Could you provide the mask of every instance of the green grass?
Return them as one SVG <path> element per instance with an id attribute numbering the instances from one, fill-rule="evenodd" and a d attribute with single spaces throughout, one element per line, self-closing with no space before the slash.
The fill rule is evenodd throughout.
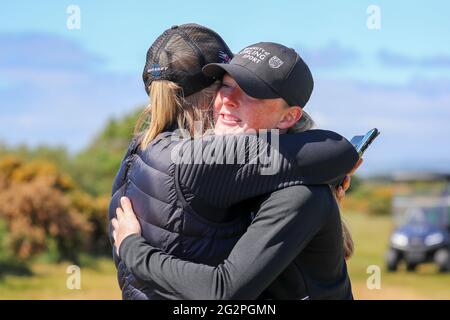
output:
<path id="1" fill-rule="evenodd" d="M 450 299 L 450 273 L 444 274 L 437 272 L 437 267 L 433 264 L 428 264 L 420 265 L 416 272 L 407 272 L 403 265 L 397 272 L 391 273 L 386 270 L 384 266 L 384 258 L 385 252 L 388 247 L 388 241 L 390 233 L 393 227 L 390 217 L 380 216 L 371 216 L 363 214 L 352 213 L 344 215 L 350 226 L 356 245 L 355 255 L 348 261 L 349 271 L 354 289 L 355 298 L 364 299 Z M 368 278 L 367 267 L 371 265 L 378 265 L 381 269 L 381 289 L 368 290 L 366 283 Z"/>
<path id="2" fill-rule="evenodd" d="M 388 240 L 392 225 L 389 217 L 371 216 L 353 213 L 345 215 L 353 234 L 356 245 L 356 251 L 354 257 L 349 260 L 348 265 L 354 293 L 355 299 L 450 299 L 450 273 L 444 274 L 438 273 L 434 264 L 421 265 L 415 273 L 406 272 L 403 266 L 397 273 L 388 273 L 384 267 L 384 253 L 388 244 Z M 38 262 L 31 266 L 32 275 L 7 275 L 0 279 L 0 299 L 120 299 L 121 295 L 117 284 L 115 268 L 111 259 L 107 258 L 89 259 L 83 262 L 81 269 L 81 290 L 69 290 L 66 286 L 66 282 L 69 275 L 66 272 L 68 263 L 57 264 Z M 381 290 L 369 290 L 365 284 L 369 275 L 366 271 L 369 265 L 378 265 L 381 269 Z"/>
<path id="3" fill-rule="evenodd" d="M 31 270 L 33 274 L 30 276 L 7 275 L 0 279 L 0 299 L 121 299 L 121 294 L 117 283 L 115 267 L 111 259 L 105 258 L 99 258 L 94 263 L 90 263 L 80 269 L 81 281 L 81 285 L 80 289 L 68 289 L 66 284 L 67 280 L 71 275 L 66 273 L 69 263 L 52 264 L 46 263 L 36 263 L 32 265 Z"/>

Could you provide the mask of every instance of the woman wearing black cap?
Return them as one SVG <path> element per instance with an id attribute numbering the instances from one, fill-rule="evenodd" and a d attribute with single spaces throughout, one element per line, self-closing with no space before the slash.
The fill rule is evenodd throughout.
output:
<path id="1" fill-rule="evenodd" d="M 337 134 L 328 131 L 318 130 L 292 135 L 281 135 L 278 148 L 254 135 L 220 136 L 208 136 L 199 142 L 181 138 L 175 129 L 185 129 L 193 135 L 195 121 L 204 120 L 206 114 L 211 112 L 210 103 L 217 87 L 213 79 L 204 76 L 200 70 L 207 63 L 226 62 L 232 54 L 221 38 L 209 29 L 196 25 L 189 24 L 171 28 L 161 35 L 149 50 L 143 79 L 150 96 L 150 111 L 144 111 L 144 117 L 151 113 L 152 120 L 147 128 L 132 141 L 114 182 L 112 199 L 110 205 L 110 221 L 114 218 L 121 196 L 126 195 L 131 199 L 145 240 L 153 249 L 195 262 L 211 265 L 216 265 L 223 261 L 250 223 L 250 210 L 242 213 L 235 205 L 243 201 L 295 184 L 324 184 L 342 178 L 357 162 L 356 152 L 348 142 Z M 114 249 L 114 256 L 118 272 L 119 283 L 125 299 L 152 299 L 190 297 L 177 290 L 170 293 L 170 284 L 166 288 L 160 283 L 142 281 L 143 276 L 136 277 L 127 267 L 135 262 L 125 265 Z M 281 164 L 277 173 L 263 176 L 264 165 L 259 162 L 231 163 L 203 162 L 203 155 L 215 150 L 230 150 L 233 159 L 245 154 L 252 161 L 258 157 L 253 151 L 267 147 L 270 161 Z M 279 273 L 274 270 L 265 280 L 258 283 L 263 289 L 270 285 Z M 182 159 L 189 158 L 191 162 L 173 162 L 174 153 Z M 239 293 L 226 291 L 224 297 L 240 297 Z M 344 278 L 345 290 L 348 297 L 349 284 Z M 261 292 L 259 288 L 253 291 L 257 298 Z M 249 297 L 247 289 L 242 297 Z M 136 127 L 142 129 L 141 120 Z M 271 204 L 270 198 L 264 204 Z M 110 239 L 114 243 L 112 232 Z"/>

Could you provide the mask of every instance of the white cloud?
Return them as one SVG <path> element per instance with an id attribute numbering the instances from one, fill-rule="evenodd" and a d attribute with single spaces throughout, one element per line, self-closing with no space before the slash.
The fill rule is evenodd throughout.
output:
<path id="1" fill-rule="evenodd" d="M 105 72 L 101 70 L 101 58 L 88 53 L 72 42 L 50 35 L 23 35 L 16 38 L 0 36 L 0 46 L 7 48 L 0 54 L 4 61 L 0 66 L 0 83 L 5 82 L 9 85 L 0 87 L 0 139 L 12 144 L 20 143 L 37 144 L 65 144 L 73 151 L 78 150 L 86 145 L 111 116 L 119 116 L 147 100 L 139 74 L 134 75 Z"/>
<path id="2" fill-rule="evenodd" d="M 364 166 L 361 170 L 368 172 L 385 168 L 401 167 L 403 163 L 422 168 L 435 168 L 441 159 L 450 159 L 450 90 L 445 90 L 445 84 L 449 80 L 441 79 L 434 80 L 434 87 L 443 89 L 428 94 L 424 91 L 417 90 L 416 80 L 403 86 L 388 86 L 345 80 L 317 79 L 314 94 L 305 110 L 310 113 L 320 127 L 330 128 L 339 132 L 350 138 L 354 135 L 363 133 L 373 127 L 377 127 L 382 133 L 373 146 L 368 150 Z M 423 80 L 431 85 L 433 81 L 429 79 Z M 449 171 L 450 163 L 446 163 Z"/>

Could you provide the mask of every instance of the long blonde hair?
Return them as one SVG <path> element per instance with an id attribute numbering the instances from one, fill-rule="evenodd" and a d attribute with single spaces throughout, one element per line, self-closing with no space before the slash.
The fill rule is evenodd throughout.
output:
<path id="1" fill-rule="evenodd" d="M 343 241 L 344 255 L 347 260 L 353 255 L 354 251 L 354 242 L 349 228 L 347 223 L 341 213 L 341 223 L 342 227 Z M 302 117 L 290 128 L 289 127 L 288 133 L 292 133 L 303 132 L 312 129 L 315 125 L 314 121 L 307 113 L 303 111 Z M 336 192 L 335 188 L 331 188 L 335 196 Z"/>
<path id="2" fill-rule="evenodd" d="M 170 129 L 176 126 L 181 129 L 186 129 L 192 137 L 194 135 L 195 123 L 197 120 L 203 124 L 202 131 L 213 126 L 212 116 L 212 109 L 211 105 L 215 95 L 219 87 L 219 83 L 215 82 L 210 86 L 202 90 L 187 97 L 184 97 L 182 88 L 173 82 L 164 80 L 153 81 L 149 88 L 149 94 L 150 100 L 148 105 L 139 116 L 134 131 L 134 135 L 142 135 L 141 140 L 141 148 L 145 149 L 152 140 L 162 132 Z"/>

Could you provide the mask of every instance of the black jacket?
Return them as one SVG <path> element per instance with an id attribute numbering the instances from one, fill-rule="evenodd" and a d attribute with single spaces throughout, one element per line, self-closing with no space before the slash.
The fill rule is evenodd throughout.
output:
<path id="1" fill-rule="evenodd" d="M 218 265 L 227 256 L 250 222 L 248 214 L 237 215 L 228 208 L 244 200 L 271 192 L 292 185 L 328 183 L 341 178 L 354 166 L 358 157 L 350 143 L 336 133 L 322 130 L 313 130 L 304 133 L 280 136 L 279 142 L 275 139 L 264 141 L 253 135 L 225 136 L 207 136 L 203 141 L 181 140 L 173 132 L 167 132 L 160 135 L 144 150 L 139 149 L 139 140 L 133 141 L 124 159 L 114 182 L 109 219 L 114 217 L 120 196 L 126 195 L 132 199 L 133 207 L 141 224 L 143 236 L 148 243 L 164 252 L 195 262 L 211 265 Z M 125 299 L 162 299 L 168 297 L 160 293 L 157 285 L 143 281 L 131 273 L 117 256 L 114 256 L 118 272 L 119 283 Z M 256 161 L 267 148 L 268 160 Z M 207 157 L 214 153 L 213 159 Z"/>
<path id="2" fill-rule="evenodd" d="M 222 263 L 217 266 L 210 266 L 186 261 L 164 253 L 160 250 L 148 245 L 142 237 L 135 235 L 128 236 L 121 244 L 120 255 L 129 269 L 136 275 L 154 285 L 159 293 L 170 299 L 343 299 L 352 299 L 351 287 L 343 254 L 343 245 L 339 209 L 328 186 L 292 186 L 275 192 L 263 198 L 259 205 L 259 210 L 248 229 Z"/>

